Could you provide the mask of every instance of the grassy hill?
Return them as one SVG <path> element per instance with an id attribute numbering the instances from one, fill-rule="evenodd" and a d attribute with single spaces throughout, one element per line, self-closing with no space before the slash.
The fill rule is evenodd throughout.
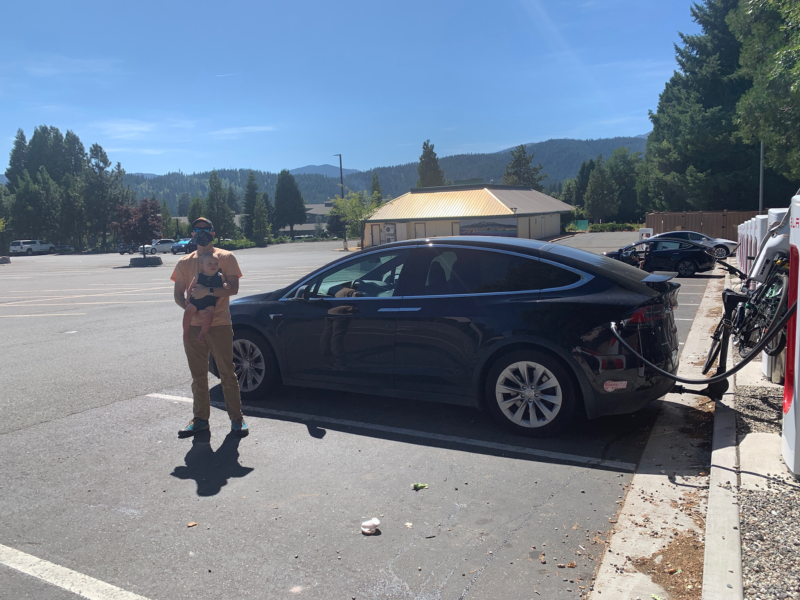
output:
<path id="1" fill-rule="evenodd" d="M 629 147 L 631 151 L 645 152 L 646 136 L 610 138 L 591 140 L 555 139 L 526 145 L 528 152 L 535 153 L 534 164 L 541 163 L 548 177 L 544 184 L 559 182 L 576 175 L 581 163 L 600 154 L 607 158 L 617 147 Z M 166 198 L 171 211 L 175 214 L 178 198 L 182 193 L 207 195 L 209 172 L 186 174 L 179 172 L 153 177 L 149 174 L 127 174 L 124 181 L 137 193 L 139 198 L 156 196 L 159 200 Z M 510 149 L 494 153 L 468 154 L 440 157 L 439 161 L 447 179 L 452 181 L 480 178 L 487 182 L 500 183 L 505 165 L 510 161 Z M 415 187 L 418 178 L 416 162 L 345 174 L 344 185 L 351 190 L 369 190 L 373 173 L 377 171 L 384 194 L 396 197 Z M 297 173 L 295 177 L 302 194 L 308 204 L 319 204 L 339 194 L 338 166 L 335 178 L 311 173 Z M 245 169 L 219 169 L 218 174 L 226 186 L 232 185 L 237 193 L 242 196 L 248 173 Z M 277 180 L 277 173 L 255 171 L 260 190 L 267 190 L 272 200 Z"/>

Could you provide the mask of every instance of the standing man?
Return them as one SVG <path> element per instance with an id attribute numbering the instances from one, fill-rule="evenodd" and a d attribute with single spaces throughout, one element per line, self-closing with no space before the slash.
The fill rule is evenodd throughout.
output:
<path id="1" fill-rule="evenodd" d="M 239 279 L 242 275 L 233 252 L 213 248 L 215 233 L 211 220 L 201 217 L 192 222 L 192 233 L 197 246 L 196 251 L 181 258 L 177 264 L 171 278 L 174 283 L 174 300 L 183 311 L 187 307 L 186 291 L 199 272 L 199 258 L 206 254 L 212 254 L 219 260 L 220 270 L 228 283 L 228 288 L 195 285 L 191 296 L 197 300 L 212 295 L 218 299 L 214 309 L 213 320 L 203 343 L 198 340 L 202 324 L 202 317 L 194 316 L 190 324 L 188 340 L 183 343 L 192 377 L 193 407 L 194 417 L 185 428 L 179 431 L 179 437 L 188 437 L 199 431 L 209 429 L 210 403 L 208 384 L 208 371 L 209 351 L 213 355 L 220 375 L 227 410 L 231 423 L 231 432 L 241 437 L 248 435 L 249 430 L 243 418 L 238 380 L 234 371 L 232 348 L 233 338 L 232 322 L 229 307 L 229 297 L 237 294 L 239 289 Z"/>

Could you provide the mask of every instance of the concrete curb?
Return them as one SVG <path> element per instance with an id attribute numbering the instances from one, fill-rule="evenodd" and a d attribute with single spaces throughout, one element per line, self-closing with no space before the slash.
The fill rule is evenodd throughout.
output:
<path id="1" fill-rule="evenodd" d="M 736 499 L 737 455 L 736 413 L 732 406 L 734 394 L 727 394 L 721 403 L 716 403 L 712 447 L 712 458 L 706 526 L 703 586 L 702 600 L 743 600 L 743 583 L 738 503 Z"/>
<path id="2" fill-rule="evenodd" d="M 702 600 L 728 599 L 735 600 L 743 599 L 743 582 L 739 512 L 736 492 L 738 481 L 736 414 L 733 406 L 735 385 L 735 378 L 731 383 L 731 390 L 715 408 L 708 504 L 706 520 L 706 543 L 705 547 Z M 730 287 L 730 274 L 725 277 L 725 288 Z M 729 348 L 729 359 L 732 363 L 734 347 Z"/>

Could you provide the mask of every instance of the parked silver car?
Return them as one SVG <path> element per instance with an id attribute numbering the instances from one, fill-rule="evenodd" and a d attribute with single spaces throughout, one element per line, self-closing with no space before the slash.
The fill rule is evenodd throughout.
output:
<path id="1" fill-rule="evenodd" d="M 673 231 L 656 235 L 651 238 L 664 238 L 688 240 L 708 247 L 712 249 L 716 258 L 723 259 L 734 253 L 739 243 L 734 241 L 721 238 L 713 238 L 707 235 L 690 231 Z"/>

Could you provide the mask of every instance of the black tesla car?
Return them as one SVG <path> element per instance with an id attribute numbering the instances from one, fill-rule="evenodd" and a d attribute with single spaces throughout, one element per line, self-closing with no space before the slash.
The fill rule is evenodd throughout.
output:
<path id="1" fill-rule="evenodd" d="M 618 250 L 604 253 L 608 257 L 641 268 L 648 272 L 660 271 L 669 272 L 676 272 L 682 277 L 689 277 L 697 273 L 708 271 L 713 269 L 715 265 L 713 250 L 700 244 L 683 240 L 658 238 L 653 238 L 628 245 Z"/>
<path id="2" fill-rule="evenodd" d="M 485 407 L 501 422 L 520 434 L 543 435 L 561 430 L 579 408 L 591 417 L 632 412 L 666 393 L 673 384 L 621 348 L 610 332 L 610 321 L 620 321 L 624 338 L 649 360 L 671 373 L 678 369 L 678 343 L 673 315 L 679 287 L 668 274 L 650 274 L 606 257 L 555 244 L 519 239 L 479 237 L 453 237 L 392 243 L 347 256 L 313 272 L 283 290 L 233 300 L 231 308 L 234 332 L 234 364 L 244 399 L 266 395 L 281 380 L 286 384 Z M 218 374 L 212 359 L 210 370 Z"/>

